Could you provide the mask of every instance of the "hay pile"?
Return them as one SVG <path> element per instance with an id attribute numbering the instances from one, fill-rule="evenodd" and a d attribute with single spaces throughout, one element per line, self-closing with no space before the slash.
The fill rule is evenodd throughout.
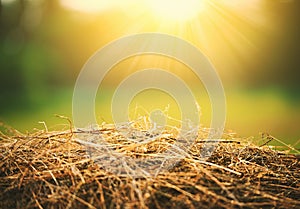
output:
<path id="1" fill-rule="evenodd" d="M 101 168 L 101 163 L 96 163 L 87 155 L 86 147 L 79 143 L 74 136 L 77 130 L 69 130 L 57 132 L 39 131 L 35 133 L 25 135 L 13 130 L 13 134 L 0 135 L 0 208 L 117 208 L 268 208 L 300 208 L 300 167 L 299 158 L 295 155 L 275 151 L 266 146 L 256 146 L 230 133 L 224 134 L 225 141 L 219 142 L 214 152 L 207 161 L 200 161 L 199 154 L 203 141 L 204 134 L 200 132 L 199 137 L 190 151 L 189 156 L 183 159 L 170 170 L 159 174 L 155 177 L 133 177 L 129 175 L 116 175 Z M 105 133 L 113 138 L 118 137 L 114 128 L 110 127 L 99 127 L 95 134 Z M 159 147 L 159 140 L 149 145 L 141 145 L 147 146 L 143 154 L 154 153 Z M 125 149 L 131 147 L 115 139 L 114 143 L 121 143 L 117 146 Z M 141 153 L 132 150 L 128 153 L 132 158 Z M 177 138 L 171 140 L 164 139 L 168 144 Z"/>

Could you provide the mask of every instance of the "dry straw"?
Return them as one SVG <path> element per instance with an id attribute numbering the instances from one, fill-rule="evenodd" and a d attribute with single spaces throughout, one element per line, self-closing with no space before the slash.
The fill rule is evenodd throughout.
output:
<path id="1" fill-rule="evenodd" d="M 128 172 L 118 174 L 110 173 L 101 166 L 101 161 L 95 162 L 88 154 L 87 149 L 76 139 L 76 134 L 89 132 L 82 130 L 48 131 L 37 131 L 31 134 L 23 134 L 13 129 L 7 129 L 5 134 L 1 133 L 0 138 L 0 208 L 114 208 L 300 208 L 300 165 L 298 155 L 272 150 L 265 142 L 261 142 L 262 146 L 254 145 L 245 139 L 239 138 L 233 133 L 225 133 L 211 156 L 205 161 L 200 159 L 200 151 L 208 130 L 201 127 L 196 141 L 183 159 L 167 172 L 159 173 L 156 177 L 144 176 L 134 177 Z M 178 129 L 168 129 L 162 136 L 151 142 L 137 145 L 133 142 L 127 141 L 116 131 L 112 125 L 103 125 L 93 130 L 92 134 L 103 136 L 116 150 L 133 158 L 157 156 L 175 142 Z M 143 131 L 139 124 L 133 124 L 134 130 Z M 265 135 L 263 141 L 275 140 L 272 136 Z"/>

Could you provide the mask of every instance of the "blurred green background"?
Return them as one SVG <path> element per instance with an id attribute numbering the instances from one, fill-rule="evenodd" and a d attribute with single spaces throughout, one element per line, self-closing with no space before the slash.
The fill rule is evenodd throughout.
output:
<path id="1" fill-rule="evenodd" d="M 61 124 L 66 122 L 53 116 L 59 114 L 72 118 L 72 96 L 74 84 L 83 65 L 94 52 L 111 41 L 128 34 L 143 32 L 162 32 L 176 35 L 190 41 L 205 53 L 216 67 L 224 86 L 227 102 L 227 117 L 226 128 L 234 131 L 243 136 L 253 136 L 259 138 L 259 132 L 267 132 L 299 149 L 300 129 L 300 87 L 299 83 L 300 73 L 300 32 L 299 21 L 300 1 L 280 0 L 241 1 L 207 1 L 205 10 L 197 17 L 187 23 L 173 23 L 161 20 L 154 14 L 149 13 L 145 5 L 137 7 L 137 3 L 131 0 L 128 4 L 106 6 L 94 11 L 80 10 L 80 5 L 76 7 L 75 2 L 54 0 L 1 0 L 0 9 L 0 120 L 21 131 L 30 131 L 34 128 L 42 129 L 43 125 L 38 122 L 44 121 L 49 128 L 59 128 Z M 153 64 L 152 60 L 163 58 L 142 56 L 133 60 L 118 64 L 106 78 L 101 85 L 97 99 L 97 111 L 99 121 L 111 122 L 110 109 L 110 101 L 114 90 L 121 79 L 138 69 L 149 67 L 165 67 L 184 79 L 190 86 L 202 109 L 201 124 L 209 126 L 211 110 L 208 97 L 200 81 L 194 78 L 192 73 L 182 65 L 161 60 Z M 146 91 L 137 96 L 132 103 L 132 108 L 136 105 L 143 107 L 148 111 L 152 108 L 163 108 L 170 104 L 170 115 L 176 117 L 177 107 L 173 100 L 158 92 Z M 128 71 L 130 65 L 132 69 Z"/>

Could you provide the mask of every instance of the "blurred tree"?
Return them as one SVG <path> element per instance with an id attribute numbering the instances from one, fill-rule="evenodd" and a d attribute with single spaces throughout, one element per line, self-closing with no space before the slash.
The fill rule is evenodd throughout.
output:
<path id="1" fill-rule="evenodd" d="M 1 95 L 1 111 L 7 111 L 7 109 L 11 109 L 13 104 L 17 106 L 28 104 L 28 106 L 38 100 L 42 99 L 46 96 L 51 93 L 51 88 L 57 87 L 57 84 L 61 84 L 65 83 L 62 69 L 64 65 L 58 50 L 52 45 L 50 40 L 45 39 L 43 35 L 49 33 L 48 28 L 52 27 L 42 25 L 43 21 L 52 18 L 52 10 L 59 7 L 58 1 L 48 1 L 40 0 L 32 1 L 18 0 L 5 4 L 1 3 L 0 29 L 0 38 L 1 42 L 0 49 L 0 61 L 1 75 L 0 79 Z"/>
<path id="2" fill-rule="evenodd" d="M 300 58 L 299 60 L 300 52 L 300 32 L 299 21 L 300 1 L 283 1 L 265 0 L 263 5 L 265 10 L 268 14 L 269 18 L 272 18 L 272 30 L 264 34 L 264 41 L 263 46 L 260 46 L 261 52 L 257 57 L 257 61 L 249 65 L 247 71 L 252 73 L 246 73 L 246 81 L 252 86 L 264 87 L 267 86 L 276 86 L 287 91 L 290 96 L 300 100 L 300 86 L 299 82 L 300 74 Z"/>

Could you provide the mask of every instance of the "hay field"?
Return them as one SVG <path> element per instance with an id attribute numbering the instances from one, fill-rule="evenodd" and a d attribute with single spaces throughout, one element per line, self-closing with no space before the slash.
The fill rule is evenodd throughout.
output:
<path id="1" fill-rule="evenodd" d="M 32 133 L 21 133 L 11 128 L 7 128 L 5 133 L 1 133 L 0 140 L 0 208 L 108 208 L 267 208 L 300 208 L 300 169 L 299 154 L 288 154 L 289 148 L 284 152 L 275 150 L 268 146 L 268 142 L 276 138 L 266 134 L 262 137 L 261 141 L 254 143 L 233 133 L 225 133 L 212 154 L 207 160 L 201 160 L 200 153 L 207 135 L 207 129 L 201 127 L 197 140 L 193 143 L 185 157 L 167 171 L 161 172 L 154 176 L 144 175 L 135 176 L 130 172 L 111 173 L 104 169 L 100 160 L 95 161 L 88 153 L 88 149 L 77 138 L 77 134 L 87 134 L 100 135 L 113 145 L 117 151 L 133 158 L 157 156 L 176 140 L 176 129 L 166 131 L 162 136 L 148 143 L 137 144 L 132 142 L 124 141 L 113 125 L 103 124 L 92 131 L 78 130 L 72 128 L 62 131 L 51 131 L 43 130 Z"/>

